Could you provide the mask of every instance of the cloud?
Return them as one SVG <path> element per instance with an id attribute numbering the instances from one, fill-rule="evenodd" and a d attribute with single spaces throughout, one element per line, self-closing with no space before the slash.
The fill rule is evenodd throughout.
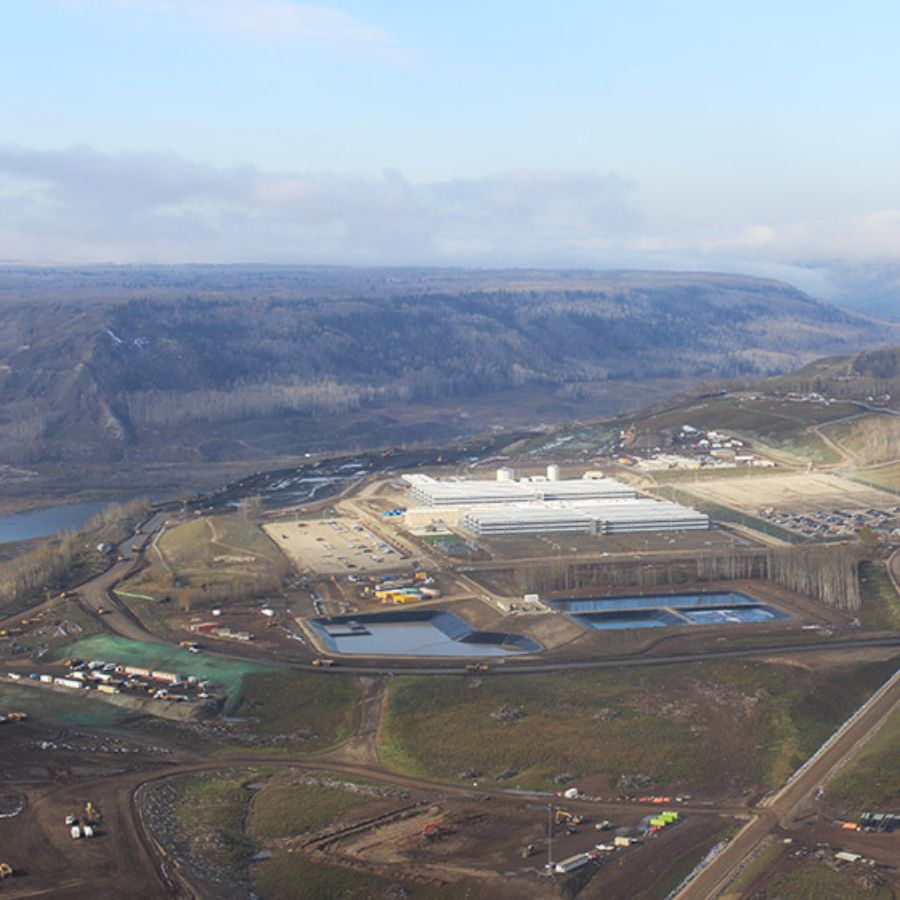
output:
<path id="1" fill-rule="evenodd" d="M 730 271 L 782 279 L 824 298 L 835 293 L 829 262 L 900 260 L 900 210 L 888 208 L 850 217 L 749 224 L 730 229 L 713 227 L 664 231 L 636 205 L 637 185 L 618 174 L 537 170 L 500 172 L 486 177 L 414 182 L 392 169 L 366 178 L 307 172 L 268 172 L 252 166 L 217 167 L 166 153 L 103 153 L 87 147 L 50 151 L 0 145 L 0 260 L 73 263 L 108 262 L 237 262 L 637 268 Z"/>
<path id="2" fill-rule="evenodd" d="M 225 168 L 196 163 L 171 154 L 105 154 L 86 147 L 49 152 L 0 145 L 0 256 L 38 261 L 160 261 L 217 261 L 492 264 L 579 263 L 616 248 L 637 228 L 641 217 L 631 199 L 633 184 L 613 174 L 518 171 L 480 178 L 414 183 L 391 169 L 373 177 L 353 178 L 324 173 L 272 173 L 249 166 Z"/>
<path id="3" fill-rule="evenodd" d="M 341 10 L 321 5 L 298 3 L 293 0 L 59 0 L 69 7 L 94 8 L 102 12 L 112 10 L 163 15 L 186 24 L 214 29 L 238 38 L 267 44 L 280 43 L 317 45 L 336 51 L 365 51 L 381 57 L 399 60 L 405 57 L 394 37 L 383 28 L 363 21 Z"/>

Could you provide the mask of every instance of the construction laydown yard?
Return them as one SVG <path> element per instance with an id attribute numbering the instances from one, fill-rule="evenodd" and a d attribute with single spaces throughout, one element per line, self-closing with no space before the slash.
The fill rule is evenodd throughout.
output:
<path id="1" fill-rule="evenodd" d="M 300 570 L 314 574 L 339 574 L 354 571 L 382 571 L 398 567 L 406 557 L 401 552 L 388 544 L 358 521 L 344 517 L 323 520 L 285 521 L 264 525 L 266 533 Z"/>
<path id="2" fill-rule="evenodd" d="M 890 509 L 900 504 L 900 498 L 895 495 L 827 473 L 795 473 L 755 478 L 725 478 L 683 483 L 681 489 L 705 500 L 751 513 L 757 513 L 769 508 L 805 512 L 811 512 L 838 509 Z"/>

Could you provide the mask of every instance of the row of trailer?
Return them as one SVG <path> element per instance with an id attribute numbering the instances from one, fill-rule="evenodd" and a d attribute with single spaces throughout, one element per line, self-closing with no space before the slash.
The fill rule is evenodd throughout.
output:
<path id="1" fill-rule="evenodd" d="M 99 660 L 86 661 L 69 659 L 63 662 L 70 670 L 64 675 L 32 672 L 27 674 L 9 671 L 6 676 L 10 681 L 42 684 L 77 690 L 92 690 L 104 694 L 134 693 L 145 692 L 160 700 L 188 700 L 209 698 L 214 687 L 214 682 L 202 680 L 196 677 L 143 667 L 114 664 Z"/>

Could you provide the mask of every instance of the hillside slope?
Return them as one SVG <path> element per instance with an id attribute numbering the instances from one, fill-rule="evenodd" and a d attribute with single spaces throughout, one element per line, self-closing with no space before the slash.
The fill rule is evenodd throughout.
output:
<path id="1" fill-rule="evenodd" d="M 433 438 L 511 421 L 561 420 L 615 412 L 643 397 L 670 394 L 692 381 L 781 372 L 822 354 L 847 354 L 900 337 L 900 326 L 887 326 L 816 301 L 787 285 L 753 278 L 705 274 L 302 269 L 228 267 L 71 270 L 0 269 L 0 461 L 14 464 L 66 460 L 182 459 L 198 453 L 218 458 L 248 456 L 247 440 L 258 446 L 278 434 L 280 451 Z M 449 405 L 467 411 L 451 422 L 444 414 Z"/>

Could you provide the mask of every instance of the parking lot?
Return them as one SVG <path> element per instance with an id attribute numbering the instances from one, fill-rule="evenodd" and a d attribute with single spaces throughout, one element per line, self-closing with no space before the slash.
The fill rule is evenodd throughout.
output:
<path id="1" fill-rule="evenodd" d="M 320 575 L 396 570 L 407 557 L 398 549 L 388 544 L 362 524 L 351 518 L 340 517 L 331 519 L 304 521 L 284 521 L 266 525 L 265 530 L 281 549 L 301 570 Z"/>
<path id="2" fill-rule="evenodd" d="M 891 538 L 900 527 L 900 504 L 886 509 L 849 509 L 803 513 L 795 513 L 769 509 L 765 510 L 760 514 L 761 518 L 783 527 L 796 531 L 808 537 L 851 537 L 857 534 L 864 526 L 884 538 Z"/>

